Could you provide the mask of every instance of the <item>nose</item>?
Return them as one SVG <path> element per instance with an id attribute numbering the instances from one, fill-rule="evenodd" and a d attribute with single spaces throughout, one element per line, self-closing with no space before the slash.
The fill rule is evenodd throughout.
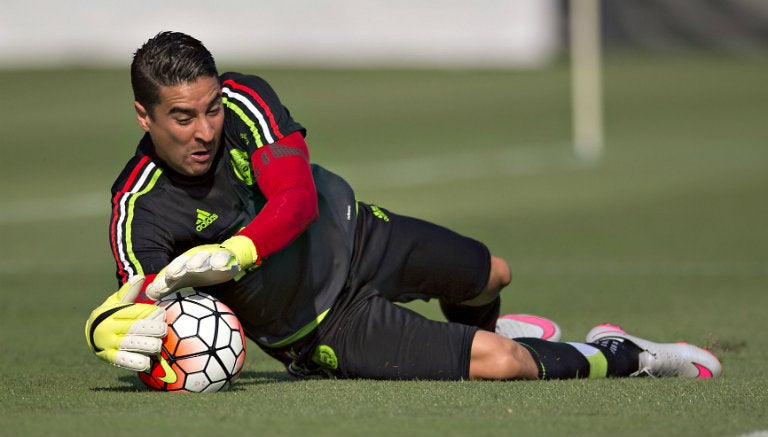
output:
<path id="1" fill-rule="evenodd" d="M 196 133 L 196 137 L 200 142 L 208 143 L 212 142 L 215 136 L 215 128 L 211 120 L 210 121 L 207 117 L 203 117 L 198 120 Z"/>

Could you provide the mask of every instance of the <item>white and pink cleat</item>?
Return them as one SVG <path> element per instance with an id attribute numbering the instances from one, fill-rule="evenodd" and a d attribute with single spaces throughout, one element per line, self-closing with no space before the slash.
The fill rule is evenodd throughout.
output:
<path id="1" fill-rule="evenodd" d="M 560 340 L 561 336 L 561 331 L 559 326 L 551 320 L 539 316 L 523 314 L 508 314 L 498 318 L 495 330 L 496 333 L 508 338 L 518 338 L 522 337 L 537 338 L 556 342 Z"/>
<path id="2" fill-rule="evenodd" d="M 637 376 L 646 375 L 658 377 L 672 376 L 694 378 L 711 378 L 718 377 L 722 372 L 722 366 L 718 359 L 709 351 L 684 342 L 676 343 L 657 343 L 627 334 L 619 325 L 603 324 L 595 327 L 586 335 L 586 343 L 598 342 L 602 340 L 616 339 L 629 341 L 643 350 L 639 357 L 639 370 L 630 376 Z"/>

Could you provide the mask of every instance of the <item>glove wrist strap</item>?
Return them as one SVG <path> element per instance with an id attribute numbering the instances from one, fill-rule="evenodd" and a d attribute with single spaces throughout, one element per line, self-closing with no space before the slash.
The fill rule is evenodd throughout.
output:
<path id="1" fill-rule="evenodd" d="M 221 247 L 228 249 L 233 253 L 242 267 L 249 267 L 255 264 L 258 258 L 256 247 L 251 239 L 243 235 L 236 235 L 221 243 Z"/>

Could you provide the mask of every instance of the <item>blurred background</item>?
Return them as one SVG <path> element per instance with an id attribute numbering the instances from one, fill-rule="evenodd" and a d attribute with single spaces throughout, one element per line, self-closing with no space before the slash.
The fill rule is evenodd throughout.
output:
<path id="1" fill-rule="evenodd" d="M 137 47 L 160 30 L 178 30 L 192 34 L 205 42 L 221 62 L 270 66 L 390 66 L 542 67 L 567 54 L 570 2 L 563 0 L 487 0 L 474 4 L 453 0 L 422 4 L 404 0 L 381 0 L 362 2 L 343 0 L 286 0 L 279 3 L 241 0 L 169 2 L 104 0 L 99 2 L 34 0 L 22 2 L 3 0 L 0 18 L 0 67 L 101 66 L 124 67 Z M 768 35 L 768 5 L 762 0 L 650 0 L 642 2 L 600 1 L 602 40 L 606 49 L 613 50 L 633 49 L 666 53 L 688 49 L 715 50 L 752 58 L 765 58 Z"/>
<path id="2" fill-rule="evenodd" d="M 614 322 L 649 338 L 672 341 L 683 339 L 711 348 L 722 359 L 726 375 L 703 398 L 716 401 L 686 414 L 692 431 L 680 435 L 733 435 L 766 427 L 764 401 L 742 397 L 749 390 L 764 397 L 768 353 L 765 319 L 768 297 L 768 4 L 765 0 L 446 0 L 427 2 L 408 0 L 219 0 L 215 1 L 83 0 L 0 0 L 0 285 L 1 386 L 18 388 L 2 392 L 0 402 L 19 427 L 2 427 L 10 436 L 64 422 L 71 430 L 102 429 L 103 422 L 78 405 L 98 391 L 123 412 L 125 402 L 110 396 L 142 387 L 94 358 L 83 341 L 84 318 L 117 286 L 107 237 L 111 184 L 133 152 L 141 135 L 133 110 L 128 68 L 135 49 L 161 30 L 185 31 L 206 43 L 221 69 L 262 75 L 273 85 L 294 117 L 307 127 L 312 159 L 349 179 L 359 199 L 402 213 L 429 219 L 486 242 L 494 253 L 509 260 L 515 277 L 502 311 L 549 315 L 561 324 L 565 341 L 579 341 L 595 323 Z M 659 435 L 679 425 L 678 405 L 693 405 L 690 397 L 664 399 L 644 389 L 621 423 Z M 257 353 L 250 354 L 243 386 L 283 374 L 277 362 Z M 601 435 L 598 422 L 572 429 L 566 420 L 584 413 L 578 409 L 545 421 L 562 421 L 575 435 Z M 437 304 L 413 303 L 414 308 L 439 319 Z M 324 386 L 308 387 L 307 400 L 327 397 Z M 507 432 L 507 416 L 481 423 Z M 133 402 L 140 414 L 156 403 Z M 244 422 L 261 420 L 249 408 Z M 241 394 L 255 397 L 261 391 L 248 388 Z M 604 428 L 602 435 L 617 435 L 616 428 Z M 381 413 L 400 419 L 400 410 Z M 42 420 L 24 421 L 30 412 Z M 280 396 L 267 394 L 267 405 Z M 188 427 L 200 423 L 191 415 Z"/>

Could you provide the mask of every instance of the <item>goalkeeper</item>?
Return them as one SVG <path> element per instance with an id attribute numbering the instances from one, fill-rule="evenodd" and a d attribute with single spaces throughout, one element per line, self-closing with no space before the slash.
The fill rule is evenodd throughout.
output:
<path id="1" fill-rule="evenodd" d="M 297 376 L 318 374 L 341 378 L 402 379 L 544 379 L 640 375 L 711 377 L 720 374 L 720 364 L 713 355 L 692 345 L 655 343 L 630 335 L 614 325 L 600 325 L 589 333 L 584 343 L 559 343 L 560 331 L 555 323 L 540 317 L 521 315 L 499 317 L 500 291 L 512 281 L 506 261 L 492 255 L 484 244 L 438 225 L 357 201 L 351 187 L 339 176 L 310 162 L 305 128 L 294 120 L 269 84 L 258 76 L 217 72 L 213 57 L 199 41 L 183 33 L 163 32 L 148 40 L 135 54 L 130 68 L 137 120 L 145 135 L 113 186 L 110 243 L 117 267 L 118 290 L 92 312 L 85 326 L 86 341 L 98 357 L 117 366 L 138 371 L 148 370 L 151 355 L 158 353 L 166 329 L 163 310 L 152 304 L 157 299 L 180 288 L 193 287 L 218 297 L 238 315 L 247 336 Z M 430 320 L 395 303 L 437 298 L 447 321 Z"/>

